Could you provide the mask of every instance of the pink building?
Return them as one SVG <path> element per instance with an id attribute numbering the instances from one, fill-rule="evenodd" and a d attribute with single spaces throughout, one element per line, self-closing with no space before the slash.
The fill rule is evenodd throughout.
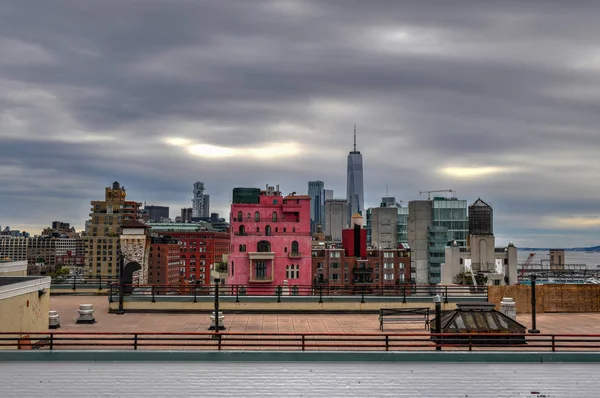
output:
<path id="1" fill-rule="evenodd" d="M 231 253 L 228 258 L 228 285 L 246 285 L 269 288 L 264 290 L 272 293 L 275 286 L 311 285 L 312 281 L 312 271 L 310 221 L 310 196 L 292 194 L 285 197 L 271 188 L 264 191 L 255 189 L 235 188 L 231 210 Z M 249 288 L 248 295 L 264 289 Z"/>

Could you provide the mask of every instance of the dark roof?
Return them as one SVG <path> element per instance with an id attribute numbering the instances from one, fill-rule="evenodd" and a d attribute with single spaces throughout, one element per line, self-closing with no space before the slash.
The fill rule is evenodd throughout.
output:
<path id="1" fill-rule="evenodd" d="M 140 220 L 128 220 L 124 222 L 122 226 L 124 228 L 145 228 L 147 229 L 152 228 Z"/>
<path id="2" fill-rule="evenodd" d="M 479 198 L 469 207 L 491 207 L 491 206 Z"/>
<path id="3" fill-rule="evenodd" d="M 16 277 L 12 277 L 0 276 L 0 287 L 22 282 L 27 281 L 33 280 L 37 280 L 42 278 L 44 277 L 32 276 Z"/>

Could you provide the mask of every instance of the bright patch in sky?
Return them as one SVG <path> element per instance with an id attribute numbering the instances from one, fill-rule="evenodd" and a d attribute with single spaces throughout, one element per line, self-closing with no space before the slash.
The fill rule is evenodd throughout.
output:
<path id="1" fill-rule="evenodd" d="M 482 177 L 493 174 L 505 173 L 515 171 L 515 168 L 492 166 L 474 167 L 446 167 L 439 170 L 440 173 L 447 175 L 451 177 L 460 178 L 477 178 Z"/>
<path id="2" fill-rule="evenodd" d="M 173 146 L 186 147 L 189 153 L 201 157 L 213 159 L 237 157 L 238 158 L 259 158 L 266 160 L 277 158 L 296 156 L 301 153 L 300 145 L 295 142 L 273 143 L 260 147 L 251 147 L 233 148 L 201 143 L 203 144 L 194 143 L 188 139 L 177 137 L 171 137 L 164 140 L 166 143 Z"/>

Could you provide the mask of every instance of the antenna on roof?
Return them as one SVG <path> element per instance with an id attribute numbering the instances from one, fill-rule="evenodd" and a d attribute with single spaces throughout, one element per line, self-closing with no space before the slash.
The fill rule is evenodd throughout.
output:
<path id="1" fill-rule="evenodd" d="M 356 125 L 354 125 L 354 152 L 356 152 Z"/>

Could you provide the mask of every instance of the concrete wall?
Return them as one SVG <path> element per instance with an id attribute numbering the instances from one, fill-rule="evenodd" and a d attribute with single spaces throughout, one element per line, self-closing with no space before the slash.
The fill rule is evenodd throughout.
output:
<path id="1" fill-rule="evenodd" d="M 362 297 L 358 296 L 350 299 L 346 298 L 323 297 L 323 303 L 319 303 L 317 297 L 293 299 L 289 297 L 282 297 L 280 304 L 276 302 L 276 297 L 255 298 L 251 300 L 245 297 L 241 298 L 239 303 L 235 303 L 235 298 L 228 297 L 227 300 L 220 300 L 219 307 L 221 311 L 280 311 L 315 312 L 338 311 L 361 312 L 377 312 L 382 308 L 428 308 L 435 309 L 432 299 L 426 302 L 407 296 L 407 303 L 402 303 L 402 297 L 379 298 L 365 297 L 365 303 L 360 303 Z M 152 304 L 150 297 L 136 297 L 132 301 L 129 297 L 125 297 L 124 310 L 141 311 L 158 311 L 162 312 L 175 311 L 204 311 L 208 312 L 214 310 L 214 299 L 210 297 L 198 298 L 198 302 L 194 303 L 190 297 L 180 298 L 173 298 L 168 301 L 162 298 Z M 442 304 L 442 310 L 456 309 L 456 302 L 470 301 L 466 298 L 451 297 L 448 304 Z M 116 297 L 114 302 L 109 304 L 109 310 L 116 310 L 118 306 L 118 300 Z M 476 299 L 468 298 L 472 301 L 482 301 L 482 298 Z"/>
<path id="2" fill-rule="evenodd" d="M 62 362 L 57 367 L 48 362 L 32 362 L 14 363 L 3 367 L 0 377 L 3 398 L 38 398 L 73 396 L 84 398 L 101 396 L 110 397 L 218 397 L 450 397 L 597 397 L 597 375 L 600 369 L 599 364 L 557 363 L 409 363 L 355 362 L 127 362 L 88 362 Z"/>
<path id="3" fill-rule="evenodd" d="M 27 276 L 27 261 L 0 261 L 0 276 Z"/>
<path id="4" fill-rule="evenodd" d="M 38 291 L 24 294 L 1 300 L 0 301 L 0 332 L 24 331 L 27 332 L 44 332 L 48 330 L 49 293 L 38 298 Z"/>
<path id="5" fill-rule="evenodd" d="M 536 310 L 538 313 L 547 312 L 600 312 L 600 285 L 570 284 L 553 284 L 536 286 Z M 531 313 L 531 287 L 524 285 L 514 285 L 510 286 L 488 286 L 488 300 L 497 305 L 498 308 L 503 297 L 510 297 L 515 300 L 517 313 Z"/>

